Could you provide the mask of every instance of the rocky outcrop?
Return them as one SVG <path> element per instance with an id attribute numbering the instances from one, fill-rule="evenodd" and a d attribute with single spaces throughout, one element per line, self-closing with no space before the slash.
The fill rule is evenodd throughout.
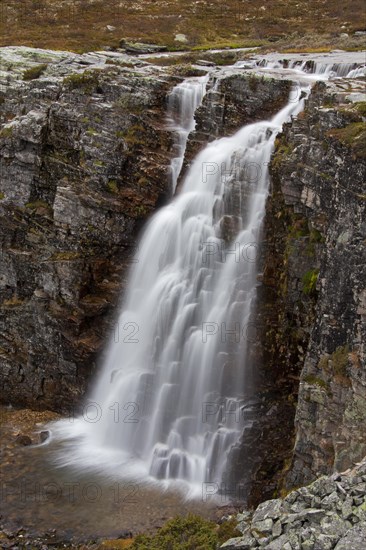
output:
<path id="1" fill-rule="evenodd" d="M 164 125 L 167 92 L 178 80 L 131 63 L 126 67 L 126 56 L 88 54 L 81 56 L 27 49 L 4 48 L 1 52 L 3 69 L 0 92 L 2 124 L 0 132 L 0 152 L 2 167 L 0 191 L 0 394 L 6 402 L 55 410 L 69 410 L 84 392 L 98 356 L 111 329 L 126 266 L 133 251 L 141 224 L 169 193 L 169 167 L 173 138 Z"/>
<path id="2" fill-rule="evenodd" d="M 310 485 L 291 492 L 284 499 L 275 499 L 263 502 L 252 512 L 246 512 L 237 515 L 238 529 L 244 535 L 230 539 L 220 547 L 226 550 L 261 548 L 271 550 L 347 550 L 364 550 L 366 538 L 366 462 L 362 461 L 356 468 L 328 477 L 321 477 Z"/>

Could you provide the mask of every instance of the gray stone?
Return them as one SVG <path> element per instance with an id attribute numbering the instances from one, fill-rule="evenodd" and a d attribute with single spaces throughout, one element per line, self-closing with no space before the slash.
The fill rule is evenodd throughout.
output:
<path id="1" fill-rule="evenodd" d="M 232 538 L 227 541 L 222 545 L 221 544 L 220 548 L 225 548 L 225 550 L 233 550 L 237 549 L 246 550 L 250 550 L 253 548 L 258 547 L 258 545 L 256 539 L 252 537 L 248 536 L 243 536 L 245 537 L 240 537 Z"/>
<path id="2" fill-rule="evenodd" d="M 253 515 L 252 521 L 255 522 L 267 519 L 268 518 L 276 519 L 280 516 L 283 504 L 281 499 L 273 499 L 260 504 L 255 511 Z"/>
<path id="3" fill-rule="evenodd" d="M 270 518 L 259 521 L 253 521 L 251 526 L 252 530 L 255 530 L 261 533 L 268 533 L 272 532 L 273 522 L 274 521 Z"/>
<path id="4" fill-rule="evenodd" d="M 286 544 L 289 544 L 289 538 L 287 534 L 283 534 L 278 538 L 269 543 L 266 550 L 283 550 Z"/>
<path id="5" fill-rule="evenodd" d="M 346 522 L 335 513 L 328 513 L 330 514 L 321 520 L 321 528 L 323 533 L 327 535 L 335 537 L 338 540 L 347 531 L 348 527 L 348 523 Z"/>
<path id="6" fill-rule="evenodd" d="M 274 537 L 278 537 L 281 535 L 282 531 L 282 525 L 280 519 L 273 524 L 272 532 L 272 536 Z"/>
<path id="7" fill-rule="evenodd" d="M 347 496 L 342 506 L 341 512 L 343 519 L 347 520 L 347 519 L 351 517 L 353 513 L 353 500 L 351 496 Z"/>
<path id="8" fill-rule="evenodd" d="M 353 511 L 353 516 L 357 517 L 359 521 L 364 522 L 366 522 L 366 504 L 361 504 L 363 505 L 354 508 Z"/>
<path id="9" fill-rule="evenodd" d="M 339 501 L 339 496 L 337 492 L 333 491 L 331 494 L 323 498 L 321 502 L 321 507 L 324 509 L 329 510 L 333 510 L 337 507 L 336 506 Z"/>
<path id="10" fill-rule="evenodd" d="M 334 548 L 334 539 L 328 535 L 320 534 L 319 535 L 316 539 L 314 545 L 314 550 L 330 550 Z"/>
<path id="11" fill-rule="evenodd" d="M 355 526 L 348 530 L 346 534 L 339 540 L 335 547 L 335 550 L 365 550 L 366 546 L 366 524 L 360 524 Z"/>
<path id="12" fill-rule="evenodd" d="M 177 33 L 179 34 L 176 34 L 174 40 L 177 42 L 183 43 L 187 43 L 188 41 L 188 39 L 186 35 L 181 33 Z"/>

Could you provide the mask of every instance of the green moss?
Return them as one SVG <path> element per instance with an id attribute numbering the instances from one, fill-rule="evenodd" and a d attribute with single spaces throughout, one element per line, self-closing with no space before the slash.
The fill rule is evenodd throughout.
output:
<path id="1" fill-rule="evenodd" d="M 185 518 L 178 517 L 168 522 L 154 535 L 138 535 L 134 540 L 131 546 L 131 550 L 216 550 L 218 543 L 218 538 L 216 533 L 214 532 L 215 524 L 204 519 L 198 516 L 189 515 Z"/>
<path id="2" fill-rule="evenodd" d="M 11 298 L 3 301 L 2 306 L 5 307 L 16 307 L 21 306 L 24 302 L 25 301 L 19 298 L 16 295 Z"/>
<path id="3" fill-rule="evenodd" d="M 327 108 L 331 108 L 335 106 L 336 102 L 336 96 L 334 95 L 331 95 L 327 96 L 323 104 L 323 107 Z"/>
<path id="4" fill-rule="evenodd" d="M 105 165 L 105 163 L 103 161 L 99 160 L 95 160 L 93 164 L 95 165 L 93 166 L 100 167 L 104 167 Z"/>
<path id="5" fill-rule="evenodd" d="M 149 211 L 148 207 L 147 207 L 143 205 L 139 205 L 135 207 L 134 214 L 138 217 L 145 217 L 148 215 Z"/>
<path id="6" fill-rule="evenodd" d="M 108 191 L 111 193 L 116 194 L 118 193 L 118 185 L 116 180 L 110 180 L 107 184 Z"/>
<path id="7" fill-rule="evenodd" d="M 30 202 L 25 205 L 26 208 L 31 209 L 46 208 L 50 208 L 49 204 L 47 202 L 40 200 L 35 200 L 37 201 Z"/>
<path id="8" fill-rule="evenodd" d="M 297 239 L 302 237 L 309 236 L 309 229 L 308 224 L 306 219 L 301 217 L 302 218 L 297 218 L 295 219 L 293 224 L 289 227 L 289 237 L 292 239 Z"/>
<path id="9" fill-rule="evenodd" d="M 139 187 L 143 187 L 147 185 L 149 182 L 149 181 L 146 177 L 142 176 L 141 176 L 138 181 L 137 184 L 138 182 Z"/>
<path id="10" fill-rule="evenodd" d="M 35 66 L 26 70 L 23 74 L 23 80 L 26 81 L 37 79 L 44 73 L 47 68 L 48 64 L 42 64 Z"/>
<path id="11" fill-rule="evenodd" d="M 310 242 L 315 243 L 319 243 L 324 242 L 325 239 L 321 233 L 321 232 L 314 228 L 313 227 L 310 231 Z"/>
<path id="12" fill-rule="evenodd" d="M 224 41 L 220 42 L 214 41 L 208 43 L 204 45 L 198 45 L 191 48 L 192 51 L 206 51 L 212 49 L 225 49 L 248 48 L 252 48 L 259 47 L 265 44 L 268 41 L 264 40 L 248 39 L 249 40 L 237 41 Z"/>
<path id="13" fill-rule="evenodd" d="M 292 153 L 294 146 L 286 142 L 284 136 L 280 136 L 282 137 L 277 138 L 275 142 L 275 150 L 272 159 L 272 165 L 274 169 L 278 169 L 279 167 L 286 159 Z"/>
<path id="14" fill-rule="evenodd" d="M 258 88 L 259 83 L 259 79 L 258 77 L 254 75 L 250 75 L 249 80 L 249 87 L 252 92 L 256 92 Z"/>
<path id="15" fill-rule="evenodd" d="M 328 136 L 335 138 L 343 144 L 351 148 L 354 153 L 357 157 L 366 159 L 366 123 L 362 122 L 354 122 L 350 124 L 343 128 L 333 129 L 328 132 Z"/>
<path id="16" fill-rule="evenodd" d="M 305 294 L 309 295 L 314 293 L 316 289 L 316 284 L 318 279 L 319 273 L 320 272 L 316 269 L 312 269 L 312 270 L 307 271 L 302 278 L 303 288 L 302 290 L 304 294 Z"/>
<path id="17" fill-rule="evenodd" d="M 3 200 L 5 198 L 5 194 L 2 192 L 0 192 L 0 200 Z"/>
<path id="18" fill-rule="evenodd" d="M 129 113 L 133 113 L 137 115 L 142 113 L 148 106 L 148 100 L 145 98 L 137 94 L 125 93 L 116 100 L 114 104 L 117 109 L 121 109 L 124 111 L 128 111 Z"/>
<path id="19" fill-rule="evenodd" d="M 123 138 L 125 142 L 129 145 L 141 145 L 145 143 L 144 134 L 145 134 L 145 130 L 143 126 L 138 124 L 134 124 L 136 125 L 132 125 L 123 135 Z"/>
<path id="20" fill-rule="evenodd" d="M 331 356 L 332 363 L 333 367 L 335 373 L 341 376 L 346 376 L 347 374 L 349 348 L 348 344 L 343 346 L 339 346 L 336 350 Z"/>
<path id="21" fill-rule="evenodd" d="M 86 131 L 87 134 L 91 136 L 97 135 L 98 132 L 93 128 L 91 127 L 89 127 Z"/>
<path id="22" fill-rule="evenodd" d="M 329 361 L 330 357 L 327 355 L 322 355 L 320 359 L 318 364 L 318 368 L 321 370 L 327 370 L 328 368 Z"/>
<path id="23" fill-rule="evenodd" d="M 13 132 L 13 126 L 9 126 L 7 127 L 3 127 L 0 131 L 0 137 L 4 138 L 8 138 L 12 136 Z"/>
<path id="24" fill-rule="evenodd" d="M 314 258 L 316 254 L 316 245 L 325 241 L 324 237 L 322 235 L 317 229 L 313 228 L 310 231 L 309 235 L 309 239 L 306 250 L 306 253 L 308 257 Z"/>
<path id="25" fill-rule="evenodd" d="M 128 68 L 134 68 L 134 62 L 122 61 L 116 58 L 113 59 L 107 59 L 105 63 L 109 65 L 114 65 L 119 67 Z"/>
<path id="26" fill-rule="evenodd" d="M 176 76 L 193 77 L 197 77 L 204 76 L 208 72 L 203 70 L 196 68 L 189 64 L 183 64 L 175 66 L 169 69 L 169 72 L 175 75 Z"/>
<path id="27" fill-rule="evenodd" d="M 359 113 L 364 117 L 366 117 L 366 101 L 362 101 L 364 102 L 359 102 L 356 104 L 356 108 L 358 112 Z"/>

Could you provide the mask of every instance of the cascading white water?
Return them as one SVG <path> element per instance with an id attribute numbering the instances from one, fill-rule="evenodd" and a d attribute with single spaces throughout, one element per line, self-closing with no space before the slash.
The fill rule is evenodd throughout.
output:
<path id="1" fill-rule="evenodd" d="M 228 452 L 241 433 L 243 425 L 238 423 L 239 408 L 243 403 L 246 379 L 247 330 L 255 294 L 256 280 L 255 247 L 258 242 L 268 188 L 268 165 L 276 136 L 287 119 L 301 110 L 303 100 L 293 100 L 270 121 L 248 125 L 232 136 L 212 142 L 197 156 L 186 177 L 180 194 L 154 216 L 146 227 L 129 280 L 126 296 L 118 323 L 118 336 L 110 344 L 108 355 L 90 399 L 93 413 L 84 415 L 71 423 L 66 421 L 55 424 L 54 436 L 70 443 L 58 458 L 59 463 L 96 468 L 128 478 L 165 481 L 182 480 L 188 484 L 190 497 L 200 494 L 203 482 L 220 481 L 225 468 Z M 180 95 L 183 104 L 178 111 L 182 113 L 192 112 L 192 105 L 198 102 L 196 93 L 187 93 Z"/>
<path id="2" fill-rule="evenodd" d="M 177 181 L 182 168 L 187 140 L 190 132 L 194 129 L 195 125 L 194 114 L 197 108 L 201 103 L 206 90 L 206 85 L 208 80 L 208 76 L 197 78 L 191 78 L 184 81 L 173 89 L 168 99 L 168 115 L 169 127 L 175 132 L 177 137 L 175 145 L 176 155 L 171 162 L 172 193 L 174 194 L 177 185 Z"/>
<path id="3" fill-rule="evenodd" d="M 254 69 L 258 68 L 271 71 L 274 70 L 280 70 L 307 76 L 321 80 L 328 80 L 332 78 L 360 78 L 366 76 L 366 66 L 358 63 L 330 63 L 325 61 L 317 62 L 309 58 L 303 61 L 296 59 L 278 59 L 274 60 L 268 59 L 263 59 L 259 61 L 240 61 L 235 64 L 236 67 L 252 68 Z"/>

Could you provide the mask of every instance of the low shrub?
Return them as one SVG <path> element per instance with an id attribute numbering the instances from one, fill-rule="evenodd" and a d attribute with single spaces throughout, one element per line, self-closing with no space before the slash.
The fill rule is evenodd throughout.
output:
<path id="1" fill-rule="evenodd" d="M 138 535 L 131 546 L 131 550 L 216 550 L 218 543 L 218 537 L 215 531 L 215 524 L 198 516 L 192 515 L 185 517 L 178 517 L 169 521 L 154 535 Z"/>
<path id="2" fill-rule="evenodd" d="M 44 73 L 47 68 L 48 64 L 42 64 L 35 66 L 28 69 L 23 73 L 23 80 L 26 81 L 37 79 Z"/>

